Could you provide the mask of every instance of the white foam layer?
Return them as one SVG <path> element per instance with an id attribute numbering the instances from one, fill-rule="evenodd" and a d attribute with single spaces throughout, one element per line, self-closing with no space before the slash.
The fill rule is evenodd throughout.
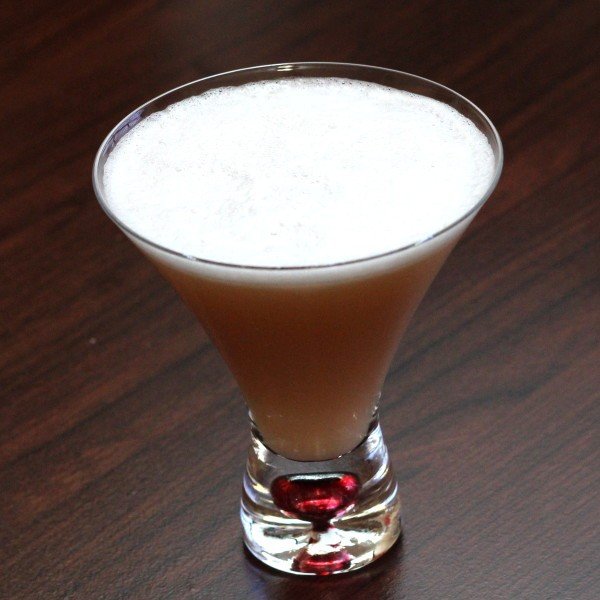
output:
<path id="1" fill-rule="evenodd" d="M 107 203 L 118 218 L 139 235 L 179 253 L 209 260 L 254 266 L 294 266 L 330 264 L 379 254 L 427 239 L 468 212 L 480 199 L 490 183 L 494 168 L 493 152 L 484 135 L 471 122 L 449 106 L 429 98 L 365 82 L 331 78 L 291 78 L 217 89 L 175 104 L 143 120 L 120 140 L 105 164 L 104 181 Z"/>

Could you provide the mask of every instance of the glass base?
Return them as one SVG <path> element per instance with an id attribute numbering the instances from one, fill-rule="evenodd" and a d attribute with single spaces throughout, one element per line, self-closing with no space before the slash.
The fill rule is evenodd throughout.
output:
<path id="1" fill-rule="evenodd" d="M 366 437 L 361 444 L 352 451 L 338 458 L 326 461 L 304 462 L 287 459 L 273 452 L 264 445 L 257 430 L 253 428 L 241 505 L 241 517 L 244 533 L 244 542 L 253 555 L 268 566 L 284 572 L 308 575 L 327 575 L 351 571 L 367 565 L 385 553 L 400 537 L 400 502 L 397 485 L 377 418 L 375 418 Z"/>

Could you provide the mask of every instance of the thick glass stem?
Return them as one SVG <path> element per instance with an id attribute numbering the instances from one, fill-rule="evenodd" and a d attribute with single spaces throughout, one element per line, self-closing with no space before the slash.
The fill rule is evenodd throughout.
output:
<path id="1" fill-rule="evenodd" d="M 258 430 L 252 424 L 252 441 L 249 452 L 241 505 L 241 517 L 244 529 L 244 541 L 251 552 L 261 561 L 278 570 L 309 575 L 326 575 L 354 570 L 372 562 L 390 548 L 400 535 L 400 503 L 397 485 L 377 417 L 375 417 L 364 441 L 349 453 L 331 460 L 303 462 L 287 459 L 271 451 L 262 441 Z"/>

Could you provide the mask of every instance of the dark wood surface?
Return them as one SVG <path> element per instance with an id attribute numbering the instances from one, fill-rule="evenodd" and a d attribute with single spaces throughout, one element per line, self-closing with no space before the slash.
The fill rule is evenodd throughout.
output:
<path id="1" fill-rule="evenodd" d="M 458 0 L 454 2 L 266 1 L 100 1 L 0 0 L 0 599 L 347 599 L 541 599 L 594 600 L 600 597 L 599 312 L 598 96 L 599 6 L 595 1 L 506 1 Z M 500 185 L 449 260 L 414 319 L 387 380 L 382 407 L 383 426 L 402 487 L 404 540 L 374 566 L 352 575 L 315 581 L 283 576 L 262 567 L 242 550 L 237 510 L 248 432 L 244 403 L 220 358 L 176 295 L 99 210 L 90 185 L 91 160 L 101 140 L 117 120 L 146 99 L 192 79 L 233 68 L 289 60 L 336 60 L 380 65 L 417 73 L 453 87 L 480 105 L 497 125 L 505 143 L 506 165 Z"/>

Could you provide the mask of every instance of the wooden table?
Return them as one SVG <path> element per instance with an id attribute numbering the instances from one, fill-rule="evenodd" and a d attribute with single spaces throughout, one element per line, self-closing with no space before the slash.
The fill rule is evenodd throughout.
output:
<path id="1" fill-rule="evenodd" d="M 594 600 L 600 597 L 598 270 L 599 259 L 598 148 L 598 4 L 593 1 L 505 1 L 457 0 L 453 2 L 268 1 L 1 1 L 0 7 L 0 599 L 23 599 L 404 599 L 527 599 Z M 481 106 L 497 125 L 505 142 L 506 166 L 500 185 L 445 266 L 417 314 L 397 356 L 383 392 L 382 421 L 402 487 L 404 540 L 374 566 L 349 576 L 311 580 L 283 576 L 262 567 L 243 552 L 237 509 L 248 434 L 246 415 L 239 392 L 214 348 L 174 293 L 99 209 L 89 183 L 93 156 L 101 140 L 117 120 L 146 99 L 184 82 L 227 69 L 288 60 L 331 60 L 375 64 L 417 73 L 453 87 Z"/>

